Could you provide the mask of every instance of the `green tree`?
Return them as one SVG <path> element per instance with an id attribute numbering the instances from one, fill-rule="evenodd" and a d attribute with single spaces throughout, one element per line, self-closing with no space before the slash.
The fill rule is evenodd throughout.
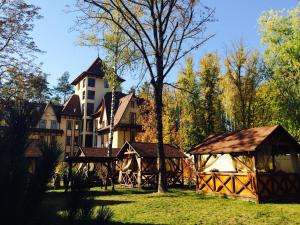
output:
<path id="1" fill-rule="evenodd" d="M 199 71 L 200 79 L 200 91 L 201 105 L 203 108 L 205 137 L 216 132 L 224 131 L 224 125 L 222 116 L 223 116 L 222 108 L 220 102 L 219 96 L 220 92 L 218 86 L 220 74 L 220 70 L 219 57 L 217 53 L 214 54 L 210 53 L 204 56 L 200 61 L 200 73 Z"/>
<path id="2" fill-rule="evenodd" d="M 11 100 L 24 100 L 38 102 L 45 102 L 49 100 L 51 92 L 48 86 L 47 75 L 43 73 L 40 73 L 25 75 L 19 71 L 11 71 L 5 83 L 3 83 L 1 91 L 1 98 L 6 101 Z"/>
<path id="3" fill-rule="evenodd" d="M 58 82 L 56 87 L 54 87 L 54 91 L 57 95 L 58 96 L 63 100 L 63 104 L 67 99 L 73 92 L 73 88 L 69 81 L 70 75 L 68 71 L 66 71 L 58 78 Z"/>
<path id="4" fill-rule="evenodd" d="M 179 109 L 180 116 L 179 117 L 179 132 L 180 142 L 179 146 L 186 151 L 198 144 L 203 138 L 205 134 L 203 123 L 203 107 L 200 101 L 200 88 L 199 81 L 197 78 L 197 73 L 193 69 L 193 60 L 191 56 L 186 59 L 186 66 L 180 73 L 178 77 L 177 84 L 178 88 L 176 93 L 177 101 Z"/>
<path id="5" fill-rule="evenodd" d="M 261 36 L 261 40 L 265 48 L 264 55 L 264 61 L 268 67 L 272 72 L 268 78 L 270 79 L 270 84 L 272 84 L 274 89 L 273 93 L 276 97 L 273 102 L 273 106 L 275 107 L 275 111 L 278 109 L 281 115 L 278 121 L 283 125 L 295 136 L 300 139 L 300 77 L 300 32 L 299 28 L 300 20 L 300 6 L 298 5 L 295 9 L 288 11 L 284 10 L 276 11 L 273 10 L 263 13 L 259 19 L 259 28 Z"/>

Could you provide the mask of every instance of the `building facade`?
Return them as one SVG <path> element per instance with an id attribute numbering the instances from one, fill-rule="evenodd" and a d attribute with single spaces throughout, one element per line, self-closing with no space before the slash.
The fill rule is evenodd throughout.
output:
<path id="1" fill-rule="evenodd" d="M 46 141 L 47 143 L 56 142 L 60 144 L 64 152 L 64 157 L 75 155 L 79 147 L 94 148 L 104 148 L 108 147 L 111 104 L 112 93 L 104 73 L 101 59 L 98 57 L 87 70 L 81 73 L 71 84 L 74 85 L 75 91 L 73 95 L 62 105 L 55 105 L 51 103 L 45 104 L 32 103 L 34 110 L 29 139 L 36 141 Z M 139 123 L 139 112 L 138 107 L 141 101 L 132 94 L 123 94 L 120 90 L 116 90 L 115 94 L 114 121 L 113 144 L 113 148 L 119 148 L 127 141 L 134 141 L 136 134 L 141 131 L 141 126 Z M 125 81 L 119 78 L 121 82 Z M 1 120 L 2 125 L 5 124 Z"/>

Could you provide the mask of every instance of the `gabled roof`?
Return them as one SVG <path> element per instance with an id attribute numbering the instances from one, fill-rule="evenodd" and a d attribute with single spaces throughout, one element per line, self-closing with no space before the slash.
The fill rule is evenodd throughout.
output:
<path id="1" fill-rule="evenodd" d="M 104 96 L 102 100 L 99 105 L 95 111 L 94 116 L 100 116 L 99 114 L 102 109 L 103 111 L 105 107 L 106 111 L 106 114 L 107 118 L 110 118 L 111 106 L 112 94 L 111 92 L 107 92 Z M 115 92 L 115 105 L 114 112 L 115 114 L 118 108 L 120 99 L 127 95 L 121 92 Z M 109 119 L 108 122 L 110 122 Z"/>
<path id="2" fill-rule="evenodd" d="M 105 75 L 102 61 L 98 56 L 96 59 L 87 70 L 80 74 L 80 75 L 70 84 L 75 85 L 87 76 L 90 76 L 98 78 L 103 78 Z M 119 79 L 122 83 L 124 81 L 123 79 L 119 77 Z"/>
<path id="3" fill-rule="evenodd" d="M 156 143 L 138 142 L 129 142 L 127 141 L 121 148 L 117 155 L 118 158 L 122 158 L 122 157 L 129 146 L 141 157 L 152 158 L 157 158 L 158 154 L 157 153 L 157 145 Z M 184 153 L 174 146 L 169 144 L 164 144 L 164 150 L 166 159 L 167 158 L 185 158 L 186 156 Z"/>
<path id="4" fill-rule="evenodd" d="M 127 95 L 123 97 L 119 100 L 119 104 L 117 110 L 115 114 L 114 121 L 114 126 L 118 126 L 118 125 L 120 122 L 124 113 L 125 113 L 127 107 L 133 96 L 132 92 L 131 94 Z"/>
<path id="5" fill-rule="evenodd" d="M 268 141 L 273 142 L 279 141 L 282 143 L 293 145 L 300 153 L 300 145 L 296 141 L 281 125 L 277 125 L 270 127 L 262 127 L 247 129 L 239 131 L 217 135 L 213 135 L 208 137 L 200 144 L 189 151 L 189 153 L 196 155 L 199 154 L 214 154 L 229 153 L 250 152 L 257 151 L 259 148 L 261 146 Z"/>
<path id="6" fill-rule="evenodd" d="M 81 117 L 82 114 L 81 113 L 80 100 L 78 95 L 74 94 L 64 103 L 61 113 L 63 115 L 74 116 Z"/>

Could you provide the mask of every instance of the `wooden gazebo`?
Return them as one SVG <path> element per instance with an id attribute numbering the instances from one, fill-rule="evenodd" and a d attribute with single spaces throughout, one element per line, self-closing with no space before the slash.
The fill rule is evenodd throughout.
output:
<path id="1" fill-rule="evenodd" d="M 119 183 L 124 186 L 136 187 L 140 188 L 144 188 L 148 187 L 153 188 L 157 186 L 158 177 L 157 158 L 157 146 L 155 143 L 135 142 L 126 142 L 120 150 L 117 155 L 119 167 Z M 164 146 L 165 159 L 167 175 L 167 182 L 168 186 L 183 185 L 183 178 L 182 159 L 185 158 L 185 154 L 175 147 L 166 143 Z"/>
<path id="2" fill-rule="evenodd" d="M 278 125 L 279 126 L 254 128 L 225 134 L 210 136 L 189 152 L 194 155 L 197 174 L 197 191 L 203 193 L 248 199 L 258 202 L 267 201 L 277 199 L 299 199 L 300 195 L 300 146 L 296 141 L 282 126 Z"/>

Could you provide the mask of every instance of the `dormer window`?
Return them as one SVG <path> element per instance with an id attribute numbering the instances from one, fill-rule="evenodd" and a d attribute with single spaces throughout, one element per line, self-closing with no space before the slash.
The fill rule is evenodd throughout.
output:
<path id="1" fill-rule="evenodd" d="M 85 87 L 85 83 L 86 79 L 83 79 L 83 89 Z"/>
<path id="2" fill-rule="evenodd" d="M 46 120 L 40 120 L 39 124 L 39 128 L 44 129 L 46 129 Z"/>

